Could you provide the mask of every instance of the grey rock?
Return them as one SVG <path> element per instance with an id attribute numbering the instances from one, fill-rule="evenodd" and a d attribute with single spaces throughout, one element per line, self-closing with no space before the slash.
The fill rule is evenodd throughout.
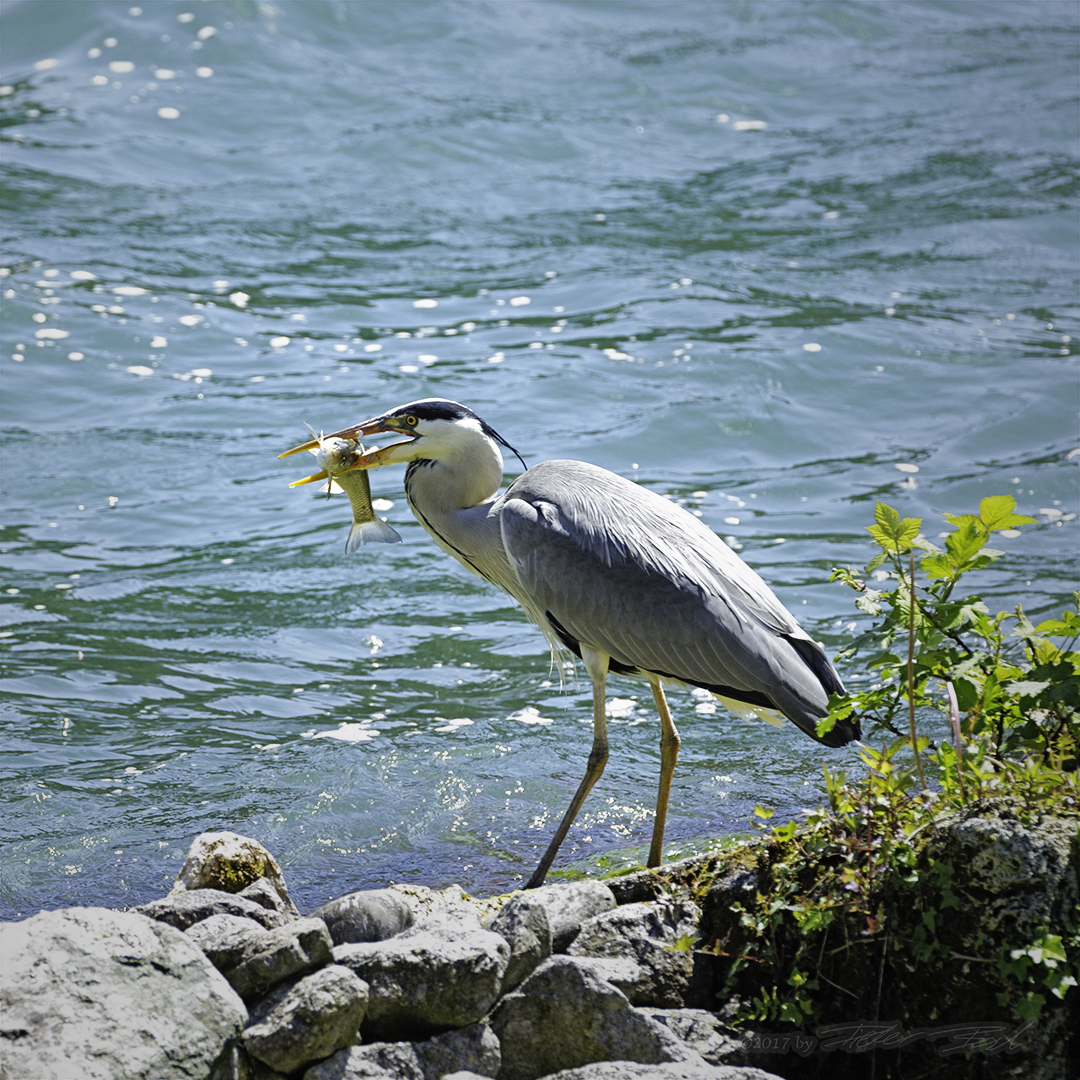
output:
<path id="1" fill-rule="evenodd" d="M 587 961 L 567 956 L 552 956 L 515 993 L 505 996 L 493 1013 L 490 1022 L 503 1048 L 499 1080 L 532 1080 L 548 1074 L 600 1061 L 630 1061 L 651 1065 L 663 1062 L 702 1061 L 669 1030 L 631 1007 L 624 993 L 598 977 Z"/>
<path id="2" fill-rule="evenodd" d="M 440 1080 L 491 1080 L 491 1077 L 486 1074 L 479 1074 L 470 1070 L 460 1070 L 444 1075 Z"/>
<path id="3" fill-rule="evenodd" d="M 504 977 L 502 991 L 506 993 L 515 988 L 552 954 L 552 935 L 547 906 L 530 891 L 514 895 L 490 923 L 489 929 L 503 937 L 510 947 L 510 959 Z"/>
<path id="4" fill-rule="evenodd" d="M 360 1046 L 353 1046 L 340 1051 L 325 1061 L 311 1067 L 303 1075 L 303 1080 L 426 1080 L 422 1066 L 412 1043 L 404 1042 L 376 1042 Z"/>
<path id="5" fill-rule="evenodd" d="M 629 997 L 626 988 L 633 988 L 645 978 L 645 973 L 639 964 L 631 958 L 623 957 L 596 957 L 576 956 L 575 959 L 580 966 L 592 972 L 598 978 L 614 986 Z"/>
<path id="6" fill-rule="evenodd" d="M 689 900 L 629 904 L 586 920 L 568 950 L 569 955 L 627 959 L 634 962 L 638 973 L 628 981 L 611 979 L 628 997 L 633 1004 L 679 1009 L 684 1003 L 693 971 L 693 952 L 688 948 L 675 948 L 680 944 L 686 946 L 700 916 L 700 910 Z"/>
<path id="7" fill-rule="evenodd" d="M 998 950 L 1032 942 L 1046 927 L 1066 940 L 1080 896 L 1080 832 L 1074 819 L 1026 813 L 1016 799 L 984 799 L 940 818 L 920 860 L 923 866 L 951 865 L 954 872 L 948 885 L 956 904 L 940 914 L 936 934 L 938 941 L 956 953 L 972 956 L 993 956 Z M 993 964 L 945 964 L 930 981 L 910 962 L 895 963 L 908 1016 L 905 1027 L 927 1022 L 938 1025 L 961 1022 L 972 1016 L 1008 1023 L 1015 1015 L 1010 1007 L 1002 1007 L 1000 995 L 1016 994 L 1016 982 L 999 976 Z M 998 1074 L 1026 1080 L 1053 1080 L 1076 1073 L 1078 1010 L 1075 988 L 1064 1001 L 1044 993 L 1045 1004 L 1031 1033 L 1017 1050 L 998 1060 Z M 922 887 L 909 893 L 913 906 L 941 906 L 940 893 L 927 883 L 932 876 L 924 873 Z M 935 1052 L 927 1043 L 925 1057 Z"/>
<path id="8" fill-rule="evenodd" d="M 547 913 L 552 936 L 552 951 L 556 953 L 565 952 L 585 920 L 616 907 L 614 895 L 607 886 L 597 881 L 586 880 L 570 883 L 545 886 L 527 892 L 531 901 L 542 905 Z"/>
<path id="9" fill-rule="evenodd" d="M 212 916 L 188 928 L 184 933 L 200 947 L 214 966 L 221 972 L 230 970 L 238 965 L 249 955 L 254 943 L 266 932 L 263 928 L 251 920 L 233 915 L 222 914 Z"/>
<path id="10" fill-rule="evenodd" d="M 494 1077 L 499 1070 L 500 1056 L 498 1039 L 487 1025 L 478 1023 L 455 1031 L 451 1031 L 422 1042 L 381 1042 L 349 1047 L 306 1071 L 303 1080 L 440 1080 L 448 1074 L 462 1072 L 468 1076 Z"/>
<path id="11" fill-rule="evenodd" d="M 492 1029 L 485 1023 L 476 1023 L 460 1029 L 444 1033 L 424 1042 L 413 1043 L 426 1080 L 439 1080 L 448 1073 L 464 1070 L 469 1070 L 492 1078 L 498 1073 L 501 1063 L 500 1043 Z"/>
<path id="12" fill-rule="evenodd" d="M 397 937 L 381 942 L 340 945 L 333 950 L 334 961 L 350 968 L 371 987 L 369 1005 L 363 1028 L 365 1038 L 386 1039 L 466 1026 L 483 1018 L 497 999 L 509 956 L 509 947 L 500 935 L 482 929 L 476 915 L 458 910 L 435 915 Z"/>
<path id="13" fill-rule="evenodd" d="M 258 902 L 245 896 L 232 894 L 217 889 L 205 888 L 174 894 L 133 909 L 141 914 L 183 930 L 212 916 L 222 914 L 243 917 L 254 921 L 266 929 L 271 929 L 284 924 L 293 916 L 285 917 L 276 911 L 268 909 Z"/>
<path id="14" fill-rule="evenodd" d="M 419 885 L 409 885 L 398 883 L 388 886 L 388 890 L 401 898 L 412 910 L 415 922 L 420 922 L 441 913 L 466 910 L 476 915 L 483 922 L 489 921 L 504 903 L 503 896 L 484 899 L 474 897 L 467 893 L 457 883 L 438 890 Z"/>
<path id="15" fill-rule="evenodd" d="M 668 1027 L 678 1038 L 712 1065 L 724 1065 L 724 1059 L 744 1052 L 743 1039 L 733 1040 L 719 1030 L 720 1021 L 716 1015 L 705 1010 L 688 1008 L 664 1009 L 644 1008 L 640 1010 L 655 1021 Z"/>
<path id="16" fill-rule="evenodd" d="M 1071 866 L 1071 848 L 1076 842 L 1076 822 L 1049 818 L 1026 825 L 1010 818 L 1008 808 L 992 806 L 942 816 L 927 847 L 927 857 L 942 862 L 951 861 L 957 870 L 952 882 L 953 890 L 979 904 L 978 931 L 1003 933 L 1017 941 L 1032 941 L 1036 929 L 1044 924 L 1059 924 L 1068 918 L 1077 893 L 1076 867 Z"/>
<path id="17" fill-rule="evenodd" d="M 783 1080 L 772 1073 L 768 1073 L 756 1068 L 737 1066 L 714 1066 L 703 1062 L 695 1063 L 691 1062 L 645 1065 L 624 1061 L 609 1061 L 596 1063 L 561 1071 L 542 1078 L 542 1080 Z"/>
<path id="18" fill-rule="evenodd" d="M 7 1080 L 199 1080 L 220 1073 L 220 1065 L 231 1057 L 233 1044 L 248 1017 L 244 1004 L 193 942 L 177 929 L 133 912 L 122 913 L 100 908 L 69 908 L 40 914 L 20 922 L 0 924 L 3 987 L 0 991 L 0 1043 L 4 1048 L 2 1073 Z"/>
<path id="19" fill-rule="evenodd" d="M 288 897 L 281 894 L 271 881 L 264 877 L 258 879 L 240 891 L 236 896 L 253 901 L 269 911 L 276 912 L 285 922 L 299 917 L 299 913 Z"/>
<path id="20" fill-rule="evenodd" d="M 355 1042 L 367 1004 L 368 987 L 352 971 L 337 965 L 330 965 L 300 979 L 277 987 L 251 1010 L 251 1023 L 242 1034 L 243 1044 L 249 1054 L 281 1073 L 290 1073 L 327 1057 Z"/>
<path id="21" fill-rule="evenodd" d="M 385 889 L 354 892 L 331 901 L 313 912 L 313 917 L 321 918 L 327 925 L 335 945 L 381 941 L 399 934 L 411 928 L 414 923 L 413 909 L 400 893 Z"/>
<path id="22" fill-rule="evenodd" d="M 311 918 L 294 920 L 282 927 L 252 933 L 237 922 L 219 915 L 205 924 L 195 924 L 189 931 L 233 987 L 246 1000 L 253 1000 L 285 980 L 307 973 L 332 962 L 332 943 L 325 925 L 321 920 Z"/>
<path id="23" fill-rule="evenodd" d="M 265 879 L 278 894 L 290 915 L 299 918 L 299 913 L 289 897 L 281 870 L 274 858 L 258 841 L 229 832 L 208 832 L 200 835 L 193 841 L 170 895 L 198 889 L 211 888 L 230 893 L 239 893 L 260 879 Z"/>

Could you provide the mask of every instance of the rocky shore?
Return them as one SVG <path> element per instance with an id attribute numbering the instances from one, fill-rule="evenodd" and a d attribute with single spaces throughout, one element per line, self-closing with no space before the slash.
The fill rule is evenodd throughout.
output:
<path id="1" fill-rule="evenodd" d="M 47 912 L 1 927 L 0 1080 L 662 1080 L 767 1080 L 771 1077 L 835 1076 L 900 1075 L 903 1048 L 926 1076 L 1063 1079 L 1075 1064 L 1076 990 L 1032 1024 L 990 1013 L 995 973 L 957 945 L 950 986 L 936 990 L 905 956 L 874 976 L 896 982 L 891 997 L 912 1002 L 898 1018 L 874 1019 L 854 977 L 831 1024 L 806 1033 L 789 1023 L 749 1030 L 728 1024 L 740 991 L 719 943 L 739 904 L 761 888 L 760 853 L 753 845 L 607 881 L 580 881 L 487 899 L 473 899 L 456 886 L 440 891 L 402 885 L 344 895 L 304 917 L 295 909 L 275 860 L 257 842 L 229 833 L 206 833 L 195 841 L 170 895 L 128 912 L 79 907 Z M 962 859 L 963 871 L 949 883 L 957 905 L 1001 923 L 1076 911 L 1078 855 L 1075 822 L 1048 822 L 1046 828 L 1021 830 L 973 813 L 944 827 L 935 842 Z M 985 945 L 972 929 L 966 949 Z"/>

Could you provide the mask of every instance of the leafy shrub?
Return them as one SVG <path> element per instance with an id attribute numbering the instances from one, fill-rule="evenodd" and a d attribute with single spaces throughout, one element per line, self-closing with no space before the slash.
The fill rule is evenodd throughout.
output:
<path id="1" fill-rule="evenodd" d="M 805 1025 L 823 1019 L 854 985 L 879 986 L 889 955 L 938 971 L 957 954 L 941 938 L 942 921 L 956 920 L 960 902 L 952 887 L 955 867 L 925 856 L 926 843 L 942 813 L 993 801 L 1007 806 L 1010 818 L 1021 823 L 1080 816 L 1080 787 L 1077 770 L 1080 741 L 1080 612 L 1072 609 L 1035 625 L 1022 611 L 992 613 L 979 594 L 958 596 L 960 580 L 987 567 L 1003 553 L 988 546 L 993 533 L 1031 524 L 1008 495 L 982 499 L 977 514 L 944 515 L 953 528 L 940 548 L 924 537 L 920 518 L 902 518 L 894 508 L 879 502 L 869 531 L 879 550 L 859 576 L 847 568 L 833 570 L 832 578 L 855 588 L 857 608 L 876 617 L 873 626 L 840 655 L 849 659 L 860 655 L 877 681 L 844 697 L 834 696 L 819 734 L 853 713 L 890 734 L 882 750 L 861 746 L 865 775 L 855 780 L 824 770 L 829 805 L 796 822 L 770 827 L 760 866 L 760 887 L 753 901 L 734 904 L 732 930 L 714 947 L 730 958 L 728 988 L 742 996 L 741 1018 Z M 1080 941 L 1074 921 L 1038 928 L 1032 941 L 997 941 L 998 1005 L 1022 1019 L 1036 1018 L 1050 997 L 1064 999 L 1080 975 Z M 934 744 L 916 728 L 931 709 L 946 716 L 951 737 Z M 871 588 L 865 580 L 873 577 L 893 587 Z M 767 823 L 773 812 L 758 806 L 757 815 Z M 959 957 L 971 963 L 991 963 L 988 957 Z"/>

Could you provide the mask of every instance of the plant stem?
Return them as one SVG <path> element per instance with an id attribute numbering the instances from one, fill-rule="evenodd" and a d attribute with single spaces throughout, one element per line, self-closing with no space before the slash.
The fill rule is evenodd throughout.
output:
<path id="1" fill-rule="evenodd" d="M 918 744 L 915 721 L 914 643 L 915 607 L 915 581 L 914 550 L 909 548 L 909 615 L 908 638 L 908 659 L 907 664 L 910 734 L 912 748 L 921 789 L 926 791 L 926 784 Z"/>
<path id="2" fill-rule="evenodd" d="M 963 746 L 958 703 L 954 686 L 951 680 L 946 679 L 945 684 L 949 707 L 949 715 L 954 734 L 957 762 L 957 772 L 962 802 L 966 805 L 967 799 L 963 775 Z"/>

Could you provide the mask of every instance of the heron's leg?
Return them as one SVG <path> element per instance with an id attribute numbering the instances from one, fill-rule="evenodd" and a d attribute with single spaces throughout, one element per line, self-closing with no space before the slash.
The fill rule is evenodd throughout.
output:
<path id="1" fill-rule="evenodd" d="M 661 770 L 653 835 L 647 865 L 651 868 L 660 866 L 662 859 L 662 849 L 668 803 L 673 774 L 680 745 L 680 738 L 671 716 L 659 678 L 650 679 L 662 729 L 661 744 Z"/>
<path id="2" fill-rule="evenodd" d="M 564 839 L 575 819 L 587 795 L 604 770 L 609 755 L 606 722 L 605 682 L 609 656 L 582 644 L 582 657 L 592 682 L 594 737 L 586 772 L 554 836 L 538 867 L 526 885 L 526 889 L 536 888 L 543 884 L 547 873 Z"/>

